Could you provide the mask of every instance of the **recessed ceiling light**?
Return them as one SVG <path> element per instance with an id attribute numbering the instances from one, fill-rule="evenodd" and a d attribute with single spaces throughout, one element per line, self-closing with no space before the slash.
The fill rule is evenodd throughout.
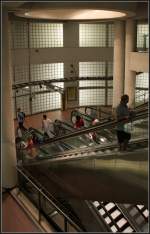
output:
<path id="1" fill-rule="evenodd" d="M 50 19 L 57 20 L 85 20 L 104 19 L 109 19 L 123 17 L 127 16 L 127 13 L 120 11 L 107 10 L 93 9 L 37 9 L 39 10 L 35 9 L 37 10 L 33 10 L 26 12 L 23 14 L 20 12 L 16 13 L 16 15 L 24 17 L 25 16 L 32 18 Z"/>

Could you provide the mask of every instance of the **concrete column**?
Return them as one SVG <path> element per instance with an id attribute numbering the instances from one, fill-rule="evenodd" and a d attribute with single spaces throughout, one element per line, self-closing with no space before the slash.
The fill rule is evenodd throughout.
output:
<path id="1" fill-rule="evenodd" d="M 123 94 L 124 88 L 124 58 L 125 54 L 124 47 L 125 49 L 124 32 L 124 22 L 122 21 L 117 21 L 114 23 L 115 29 L 114 48 L 114 60 L 113 85 L 113 106 L 114 110 L 116 107 L 120 102 L 120 98 Z"/>
<path id="2" fill-rule="evenodd" d="M 10 26 L 9 27 L 8 16 L 8 12 L 4 9 L 3 8 L 2 15 L 2 187 L 5 188 L 11 188 L 15 186 L 17 182 L 17 175 L 15 165 L 16 167 L 16 159 L 15 138 L 14 127 L 13 114 L 12 90 L 12 82 L 11 61 L 10 56 L 11 58 L 10 48 L 9 35 L 8 31 Z"/>
<path id="3" fill-rule="evenodd" d="M 64 47 L 67 48 L 78 48 L 79 34 L 79 25 L 78 23 L 70 22 L 66 22 L 68 23 L 64 23 Z M 67 77 L 78 77 L 78 60 L 74 57 L 73 56 L 72 60 L 65 61 L 64 64 L 64 76 Z M 67 98 L 68 87 L 76 87 L 78 91 L 79 82 L 77 81 L 78 82 L 72 81 L 74 82 L 67 82 L 64 84 L 65 92 L 66 106 L 64 107 L 69 108 L 73 108 L 79 105 L 79 93 L 77 93 L 77 99 L 73 101 L 68 101 Z"/>
<path id="4" fill-rule="evenodd" d="M 130 60 L 131 52 L 134 52 L 135 48 L 136 38 L 136 25 L 134 20 L 130 19 L 126 21 L 126 28 L 125 45 L 125 82 L 124 93 L 129 95 L 129 105 L 130 107 L 134 107 L 135 97 L 135 88 L 136 76 L 136 72 L 130 70 Z"/>

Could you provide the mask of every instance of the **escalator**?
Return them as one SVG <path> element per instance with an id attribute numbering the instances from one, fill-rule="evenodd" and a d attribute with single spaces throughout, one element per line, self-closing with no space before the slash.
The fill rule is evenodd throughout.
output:
<path id="1" fill-rule="evenodd" d="M 97 145 L 93 147 L 89 147 L 72 149 L 50 156 L 50 151 L 43 160 L 39 157 L 29 161 L 25 161 L 18 166 L 19 170 L 23 171 L 34 180 L 37 186 L 55 201 L 60 208 L 79 226 L 81 231 L 126 232 L 143 232 L 148 230 L 148 210 L 147 206 L 148 202 L 148 156 L 147 121 L 147 115 L 140 115 L 134 119 L 134 136 L 129 145 L 131 149 L 127 152 L 118 152 L 117 143 Z M 106 124 L 100 126 L 96 126 L 89 129 L 85 129 L 71 133 L 53 139 L 51 143 L 41 144 L 40 148 L 44 149 L 45 145 L 51 144 L 62 141 L 71 139 L 75 141 L 76 137 L 86 134 L 90 131 L 93 130 L 106 128 Z M 49 215 L 57 220 L 58 211 L 53 210 L 49 211 Z M 32 196 L 31 190 L 27 191 L 25 182 L 22 186 L 28 195 Z M 108 123 L 107 130 L 114 128 L 114 123 Z M 142 134 L 143 128 L 145 128 L 142 136 Z M 140 128 L 141 124 L 144 127 Z"/>
<path id="2" fill-rule="evenodd" d="M 117 143 L 115 126 L 116 122 L 113 121 L 107 124 L 100 124 L 96 126 L 80 130 L 75 130 L 74 132 L 70 132 L 62 136 L 58 136 L 51 139 L 47 143 L 41 142 L 40 144 L 34 145 L 34 147 L 35 151 L 33 157 L 29 155 L 28 150 L 19 148 L 17 151 L 17 155 L 22 155 L 17 157 L 21 158 L 25 158 L 27 161 L 29 160 L 44 159 L 51 158 L 60 157 L 63 155 L 69 155 L 69 150 L 74 150 L 75 154 L 77 155 L 78 150 L 83 149 L 84 152 L 87 148 L 87 151 L 91 152 L 92 151 L 94 155 L 94 153 L 95 147 L 99 147 L 104 148 L 108 145 L 110 147 L 114 145 L 112 144 L 116 144 L 116 149 L 114 150 L 118 150 Z M 135 117 L 134 121 L 132 123 L 132 139 L 136 140 L 137 139 L 139 138 L 144 139 L 148 134 L 148 121 L 147 114 L 143 114 L 145 115 L 140 115 Z M 101 143 L 99 140 L 99 144 L 96 143 L 89 138 L 89 133 L 92 133 L 90 132 L 95 132 L 99 134 L 99 138 L 101 139 Z M 38 131 L 34 129 L 30 129 L 29 135 L 30 134 L 34 131 L 34 135 Z M 41 136 L 42 138 L 42 132 L 41 134 L 40 132 Z"/>
<path id="3" fill-rule="evenodd" d="M 51 193 L 50 197 L 61 207 L 74 222 L 79 225 L 81 229 L 88 232 L 91 231 L 116 232 L 139 232 L 139 230 L 143 232 L 147 230 L 148 222 L 147 196 L 148 192 L 147 163 L 148 158 L 146 147 L 148 142 L 144 142 L 140 141 L 130 143 L 133 145 L 136 144 L 134 152 L 122 153 L 116 153 L 114 145 L 111 149 L 105 149 L 101 155 L 96 150 L 95 155 L 91 154 L 79 158 L 75 155 L 72 157 L 61 157 L 61 161 L 46 160 L 27 163 L 18 167 L 32 178 L 39 188 L 46 193 L 48 197 Z M 49 211 L 50 216 L 57 219 L 58 213 L 54 210 Z M 32 196 L 32 191 L 24 189 L 29 196 Z M 138 212 L 132 211 L 138 208 Z M 140 204 L 138 205 L 130 205 L 132 204 Z"/>

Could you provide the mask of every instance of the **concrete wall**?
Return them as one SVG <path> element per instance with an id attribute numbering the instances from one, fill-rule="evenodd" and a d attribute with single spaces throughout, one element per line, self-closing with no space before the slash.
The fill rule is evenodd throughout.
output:
<path id="1" fill-rule="evenodd" d="M 74 62 L 79 62 L 85 61 L 83 62 L 90 61 L 113 61 L 113 48 L 46 48 L 42 49 L 30 49 L 30 62 L 31 64 L 50 63 L 63 62 L 67 62 L 71 64 L 74 60 Z M 13 55 L 13 64 L 16 65 L 28 64 L 29 58 L 29 53 L 28 49 L 15 49 Z"/>

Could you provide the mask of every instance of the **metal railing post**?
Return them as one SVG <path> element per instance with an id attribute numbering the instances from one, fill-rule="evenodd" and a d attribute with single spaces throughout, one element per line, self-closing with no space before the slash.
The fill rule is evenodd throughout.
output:
<path id="1" fill-rule="evenodd" d="M 68 223 L 66 217 L 64 217 L 64 231 L 67 232 L 68 230 Z"/>

